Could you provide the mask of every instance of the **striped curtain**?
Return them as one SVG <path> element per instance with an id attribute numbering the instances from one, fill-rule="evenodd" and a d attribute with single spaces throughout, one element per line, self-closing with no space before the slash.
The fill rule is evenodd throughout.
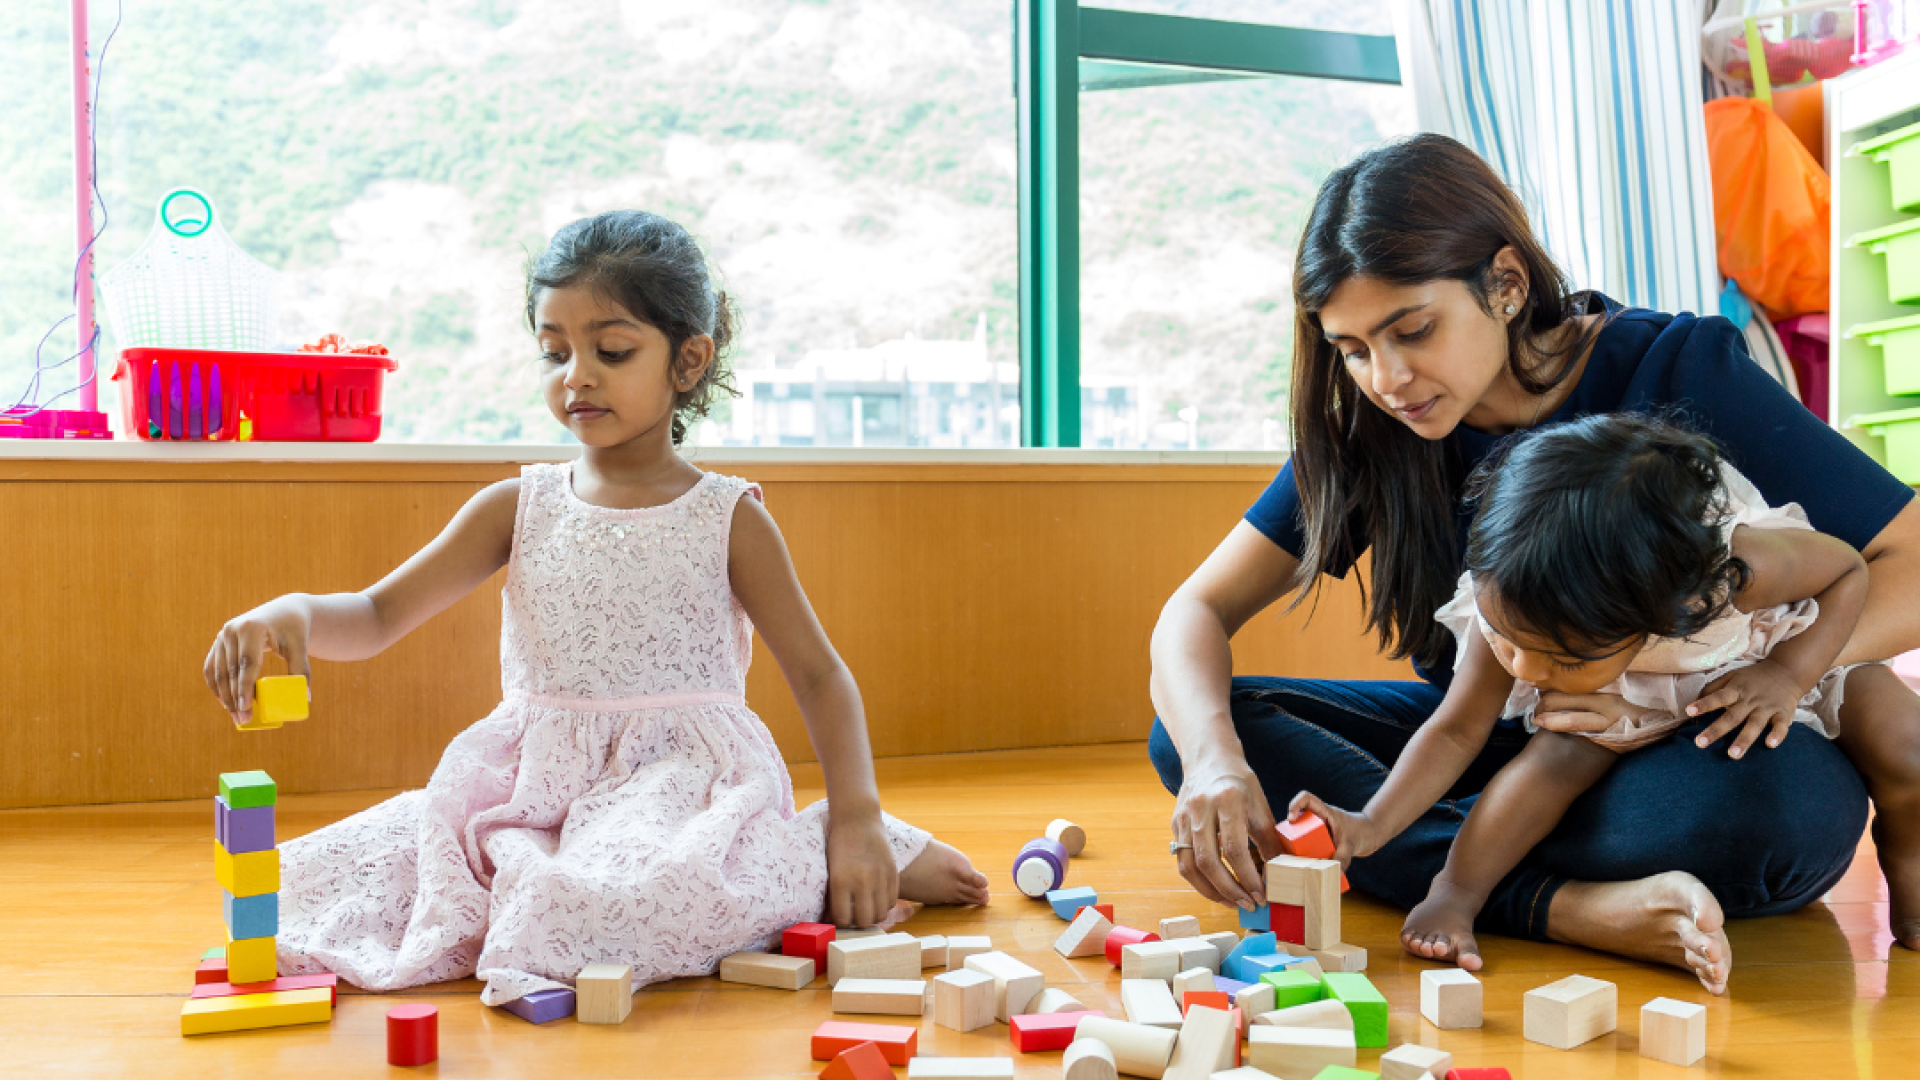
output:
<path id="1" fill-rule="evenodd" d="M 1699 0 L 1392 0 L 1403 82 L 1414 92 L 1421 128 L 1450 135 L 1479 151 L 1521 196 L 1545 245 L 1578 287 L 1595 288 L 1628 305 L 1672 312 L 1715 313 L 1719 291 L 1710 183 L 1703 123 L 1699 37 L 1704 18 Z"/>

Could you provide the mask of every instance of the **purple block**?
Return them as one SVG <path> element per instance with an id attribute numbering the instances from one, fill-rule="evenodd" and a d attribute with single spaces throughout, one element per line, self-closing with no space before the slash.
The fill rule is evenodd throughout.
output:
<path id="1" fill-rule="evenodd" d="M 1214 981 L 1215 991 L 1228 993 L 1230 997 L 1249 987 L 1253 984 L 1222 976 L 1215 976 Z"/>
<path id="2" fill-rule="evenodd" d="M 575 1014 L 575 992 L 572 988 L 558 987 L 533 992 L 502 1006 L 506 1010 L 532 1023 L 542 1024 Z"/>
<path id="3" fill-rule="evenodd" d="M 229 807 L 223 795 L 215 797 L 216 838 L 229 853 L 234 854 L 272 850 L 276 846 L 274 805 L 270 805 L 233 810 Z"/>
<path id="4" fill-rule="evenodd" d="M 1063 846 L 1049 838 L 1041 837 L 1028 841 L 1016 856 L 1013 865 L 1013 875 L 1016 885 L 1024 895 L 1038 899 L 1061 887 L 1069 858 Z"/>

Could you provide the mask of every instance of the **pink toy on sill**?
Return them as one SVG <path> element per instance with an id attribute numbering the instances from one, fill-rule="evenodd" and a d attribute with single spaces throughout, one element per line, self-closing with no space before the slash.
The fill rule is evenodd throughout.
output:
<path id="1" fill-rule="evenodd" d="M 112 439 L 106 414 L 97 411 L 38 409 L 28 406 L 20 406 L 0 412 L 0 438 L 31 439 Z"/>
<path id="2" fill-rule="evenodd" d="M 1879 63 L 1899 54 L 1920 38 L 1920 10 L 1916 10 L 1909 0 L 1853 0 L 1855 49 L 1849 59 L 1854 66 L 1863 67 Z"/>

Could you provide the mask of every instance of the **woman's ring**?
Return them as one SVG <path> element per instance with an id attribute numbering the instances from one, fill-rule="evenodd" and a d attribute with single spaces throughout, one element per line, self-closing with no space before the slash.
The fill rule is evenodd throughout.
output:
<path id="1" fill-rule="evenodd" d="M 1181 842 L 1176 840 L 1170 842 L 1169 848 L 1170 854 L 1178 855 L 1181 850 L 1188 849 L 1192 849 L 1194 845 L 1190 843 Z"/>

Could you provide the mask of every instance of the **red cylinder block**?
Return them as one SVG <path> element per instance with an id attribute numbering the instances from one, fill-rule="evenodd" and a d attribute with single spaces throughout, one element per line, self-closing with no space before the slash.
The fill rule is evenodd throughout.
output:
<path id="1" fill-rule="evenodd" d="M 437 1040 L 438 1016 L 437 1007 L 429 1005 L 405 1005 L 389 1009 L 387 1013 L 388 1064 L 399 1066 L 414 1066 L 428 1064 L 437 1060 L 438 1052 Z"/>
<path id="2" fill-rule="evenodd" d="M 1125 946 L 1151 941 L 1161 940 L 1157 934 L 1123 926 L 1114 926 L 1107 937 L 1105 945 L 1105 954 L 1114 967 L 1121 966 L 1122 950 Z"/>

